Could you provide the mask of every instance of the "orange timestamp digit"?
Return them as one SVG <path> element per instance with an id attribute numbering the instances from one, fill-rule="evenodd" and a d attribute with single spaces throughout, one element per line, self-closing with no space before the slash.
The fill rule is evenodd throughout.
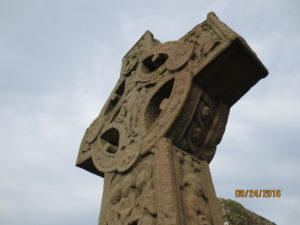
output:
<path id="1" fill-rule="evenodd" d="M 235 197 L 240 198 L 248 198 L 246 197 L 253 198 L 277 198 L 281 197 L 281 190 L 279 189 L 236 189 L 235 192 Z"/>

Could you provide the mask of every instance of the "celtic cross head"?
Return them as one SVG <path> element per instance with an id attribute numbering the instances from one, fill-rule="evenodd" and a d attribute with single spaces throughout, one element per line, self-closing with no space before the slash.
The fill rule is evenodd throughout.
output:
<path id="1" fill-rule="evenodd" d="M 261 79 L 267 75 L 267 70 L 242 38 L 223 23 L 213 13 L 209 13 L 206 21 L 198 25 L 179 40 L 161 43 L 153 37 L 148 30 L 124 57 L 119 80 L 99 115 L 87 130 L 82 141 L 77 161 L 78 166 L 101 176 L 108 172 L 124 172 L 130 169 L 140 157 L 148 153 L 159 139 L 165 137 L 171 140 L 173 145 L 201 160 L 211 161 L 216 151 L 216 145 L 220 142 L 225 129 L 230 107 Z"/>

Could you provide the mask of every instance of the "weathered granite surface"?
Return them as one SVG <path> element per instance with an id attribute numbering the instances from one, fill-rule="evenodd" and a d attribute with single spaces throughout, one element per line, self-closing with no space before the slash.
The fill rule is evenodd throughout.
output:
<path id="1" fill-rule="evenodd" d="M 239 203 L 230 199 L 227 199 L 219 198 L 219 200 L 222 206 L 222 213 L 224 221 L 224 225 L 276 225 L 276 224 L 257 214 L 249 210 L 244 207 Z"/>

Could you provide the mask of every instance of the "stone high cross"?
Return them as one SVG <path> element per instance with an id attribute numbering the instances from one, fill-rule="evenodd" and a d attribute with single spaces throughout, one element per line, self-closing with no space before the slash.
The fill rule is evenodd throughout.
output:
<path id="1" fill-rule="evenodd" d="M 120 78 L 100 114 L 87 130 L 82 141 L 77 161 L 78 166 L 104 178 L 104 187 L 99 225 L 223 225 L 221 211 L 212 182 L 208 164 L 212 159 L 224 132 L 230 108 L 235 103 L 254 85 L 268 73 L 266 69 L 243 39 L 218 19 L 214 13 L 209 13 L 206 21 L 198 25 L 179 40 L 161 43 L 147 30 L 141 38 L 123 58 Z"/>

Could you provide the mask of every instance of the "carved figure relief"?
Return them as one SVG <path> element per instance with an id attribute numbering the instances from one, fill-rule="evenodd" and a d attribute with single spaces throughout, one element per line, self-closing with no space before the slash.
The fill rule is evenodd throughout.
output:
<path id="1" fill-rule="evenodd" d="M 113 225 L 117 224 L 124 225 L 135 225 L 156 224 L 156 217 L 155 196 L 153 178 L 153 155 L 147 155 L 138 165 L 138 166 L 128 173 L 123 175 L 116 173 L 113 176 L 110 186 L 109 202 L 110 204 L 109 216 L 106 223 L 108 225 Z"/>
<path id="2" fill-rule="evenodd" d="M 171 138 L 176 146 L 190 153 L 200 159 L 210 161 L 213 157 L 216 151 L 216 147 L 221 141 L 226 125 L 229 112 L 229 108 L 224 104 L 213 99 L 201 88 L 196 85 L 193 85 L 190 92 L 188 99 L 177 121 L 173 125 L 167 136 Z"/>
<path id="3" fill-rule="evenodd" d="M 177 159 L 179 163 L 179 176 L 178 174 L 181 195 L 184 212 L 185 216 L 186 224 L 195 225 L 212 225 L 211 217 L 208 206 L 208 197 L 205 191 L 205 187 L 203 184 L 203 177 L 204 175 L 201 170 L 200 162 L 192 158 L 191 156 L 180 151 L 177 151 Z"/>
<path id="4" fill-rule="evenodd" d="M 194 29 L 186 35 L 182 38 L 186 41 L 193 43 L 195 45 L 195 49 L 194 53 L 196 57 L 193 66 L 193 70 L 196 71 L 200 68 L 204 58 L 205 58 L 216 48 L 222 43 L 222 38 L 211 28 L 210 28 L 208 24 L 201 24 L 197 26 Z"/>

